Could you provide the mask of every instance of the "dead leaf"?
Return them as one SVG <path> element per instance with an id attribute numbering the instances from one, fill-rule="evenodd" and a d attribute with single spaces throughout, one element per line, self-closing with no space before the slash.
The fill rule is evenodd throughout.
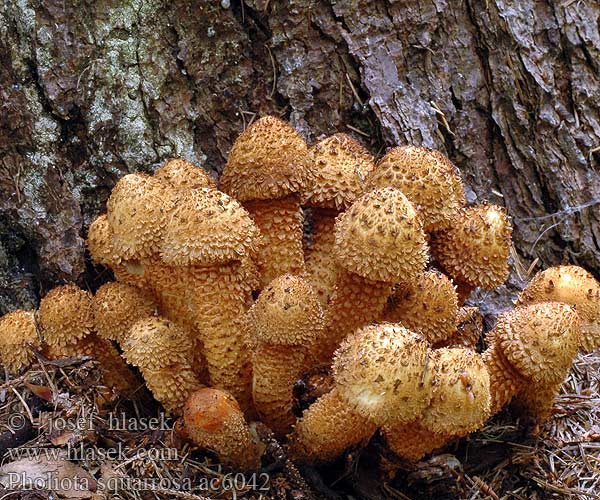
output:
<path id="1" fill-rule="evenodd" d="M 29 383 L 30 382 L 25 382 L 25 386 L 35 395 L 49 402 L 53 402 L 53 394 L 50 388 L 46 386 L 42 386 Z"/>

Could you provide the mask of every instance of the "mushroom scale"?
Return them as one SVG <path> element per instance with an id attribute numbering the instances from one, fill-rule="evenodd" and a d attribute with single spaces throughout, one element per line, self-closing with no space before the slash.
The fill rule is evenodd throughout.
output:
<path id="1" fill-rule="evenodd" d="M 577 313 L 581 321 L 581 348 L 588 353 L 600 346 L 600 284 L 590 273 L 578 266 L 556 266 L 537 273 L 519 296 L 517 303 L 523 305 L 547 301 L 556 301 L 576 306 Z"/>

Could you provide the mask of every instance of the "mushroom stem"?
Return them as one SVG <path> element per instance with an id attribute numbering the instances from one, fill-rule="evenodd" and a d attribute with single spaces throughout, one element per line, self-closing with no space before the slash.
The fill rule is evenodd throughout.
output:
<path id="1" fill-rule="evenodd" d="M 338 272 L 334 289 L 330 298 L 325 318 L 325 327 L 321 337 L 317 338 L 313 352 L 316 359 L 323 362 L 329 362 L 334 352 L 346 336 L 361 327 L 379 320 L 382 315 L 393 287 L 391 283 L 370 280 L 340 268 Z"/>
<path id="2" fill-rule="evenodd" d="M 312 245 L 306 250 L 305 259 L 306 269 L 309 283 L 312 285 L 322 306 L 325 307 L 334 288 L 338 270 L 338 266 L 335 260 L 334 245 L 335 247 L 335 236 L 334 232 L 335 220 L 338 212 L 334 210 L 312 208 L 313 222 L 311 237 Z"/>
<path id="3" fill-rule="evenodd" d="M 258 252 L 257 261 L 260 277 L 260 290 L 275 278 L 287 273 L 298 275 L 304 274 L 305 266 L 302 244 L 303 236 L 303 216 L 298 197 L 294 195 L 271 200 L 258 200 L 245 202 L 244 206 L 258 227 L 262 237 L 261 245 Z"/>
<path id="4" fill-rule="evenodd" d="M 328 393 L 321 397 L 305 411 L 302 417 L 298 422 L 290 439 L 290 453 L 293 459 L 307 463 L 332 461 L 352 446 L 363 444 L 369 440 L 378 427 L 368 419 L 357 412 L 352 410 L 350 406 L 339 394 L 335 387 Z"/>
<path id="5" fill-rule="evenodd" d="M 253 367 L 253 395 L 256 408 L 262 420 L 279 436 L 285 436 L 290 430 L 296 420 L 293 410 L 293 386 L 301 376 L 302 368 L 305 364 L 305 352 L 301 349 L 290 350 L 289 346 L 264 345 L 255 353 Z"/>
<path id="6" fill-rule="evenodd" d="M 454 436 L 448 434 L 435 432 L 421 425 L 417 420 L 411 423 L 398 426 L 385 426 L 380 431 L 390 449 L 398 456 L 412 462 L 416 462 L 426 455 L 443 446 L 451 440 Z"/>

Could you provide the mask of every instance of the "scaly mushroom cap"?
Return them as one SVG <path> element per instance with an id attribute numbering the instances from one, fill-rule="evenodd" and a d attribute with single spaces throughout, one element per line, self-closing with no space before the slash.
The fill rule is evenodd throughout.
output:
<path id="1" fill-rule="evenodd" d="M 425 271 L 414 284 L 399 284 L 391 298 L 385 316 L 385 320 L 394 323 L 400 323 L 404 326 L 414 331 L 420 331 L 432 345 L 444 340 L 453 334 L 457 326 L 458 301 L 456 292 L 451 280 L 440 272 L 434 271 Z"/>
<path id="2" fill-rule="evenodd" d="M 221 390 L 210 388 L 203 388 L 191 394 L 184 408 L 183 417 L 185 433 L 198 446 L 215 451 L 223 462 L 245 470 L 258 468 L 260 464 L 260 450 L 257 442 L 253 439 L 250 429 L 238 404 L 232 396 Z"/>
<path id="3" fill-rule="evenodd" d="M 106 214 L 102 214 L 95 219 L 90 225 L 88 231 L 88 236 L 86 240 L 86 244 L 92 259 L 95 263 L 110 267 L 112 267 L 120 264 L 122 260 L 115 248 L 113 244 L 113 239 Z"/>
<path id="4" fill-rule="evenodd" d="M 445 230 L 436 234 L 432 241 L 432 253 L 446 272 L 454 278 L 474 286 L 480 286 L 486 288 L 493 288 L 500 285 L 506 280 L 509 270 L 508 265 L 512 228 L 505 209 L 499 206 L 486 204 L 479 206 L 462 209 L 454 220 L 452 226 Z"/>
<path id="5" fill-rule="evenodd" d="M 139 320 L 154 315 L 157 306 L 151 294 L 136 287 L 121 282 L 110 282 L 102 286 L 97 290 L 93 300 L 95 330 L 99 337 L 109 340 L 115 340 L 121 343 L 125 340 L 131 327 Z"/>
<path id="6" fill-rule="evenodd" d="M 54 288 L 41 300 L 38 312 L 38 322 L 45 342 L 52 346 L 63 346 L 73 344 L 80 340 L 93 331 L 94 325 L 94 317 L 91 294 L 73 285 L 65 285 Z"/>
<path id="7" fill-rule="evenodd" d="M 236 139 L 221 177 L 221 189 L 239 201 L 264 200 L 278 198 L 301 192 L 310 184 L 312 175 L 308 158 L 308 148 L 302 137 L 287 123 L 273 116 L 265 116 L 255 122 Z"/>
<path id="8" fill-rule="evenodd" d="M 578 266 L 555 266 L 547 269 L 537 274 L 519 295 L 518 304 L 529 304 L 548 301 L 561 302 L 575 306 L 581 321 L 581 345 L 583 349 L 589 352 L 600 346 L 600 284 L 590 273 Z"/>
<path id="9" fill-rule="evenodd" d="M 316 334 L 319 330 L 318 325 L 323 324 L 323 314 L 315 292 L 309 284 L 302 278 L 288 274 L 275 278 L 261 293 L 257 300 L 248 313 L 248 318 L 251 323 L 257 341 L 264 344 L 291 346 L 310 346 L 313 342 Z"/>
<path id="10" fill-rule="evenodd" d="M 448 158 L 439 151 L 415 146 L 404 146 L 390 149 L 378 163 L 376 167 L 366 180 L 365 192 L 388 186 L 393 187 L 403 192 L 412 203 L 418 212 L 423 222 L 425 231 L 439 230 L 448 227 L 460 208 L 465 205 L 464 188 L 457 169 Z"/>
<path id="11" fill-rule="evenodd" d="M 16 372 L 31 365 L 35 359 L 35 355 L 29 346 L 39 347 L 40 345 L 34 312 L 21 310 L 16 310 L 5 315 L 0 318 L 0 360 L 10 372 Z"/>
<path id="12" fill-rule="evenodd" d="M 174 323 L 160 317 L 150 317 L 139 320 L 131 328 L 128 337 L 123 344 L 124 356 L 130 364 L 150 370 L 158 370 L 178 363 L 189 364 L 191 359 L 193 344 L 193 340 L 186 331 Z"/>
<path id="13" fill-rule="evenodd" d="M 178 199 L 176 206 L 170 215 L 164 233 L 161 249 L 161 257 L 168 265 L 209 265 L 242 259 L 256 248 L 259 236 L 259 231 L 246 210 L 236 201 L 220 191 L 206 188 L 201 188 L 182 193 Z"/>
<path id="14" fill-rule="evenodd" d="M 154 173 L 154 177 L 159 180 L 167 183 L 174 188 L 180 190 L 189 190 L 201 188 L 217 189 L 215 181 L 201 168 L 188 161 L 181 159 L 171 159 Z"/>
<path id="15" fill-rule="evenodd" d="M 419 334 L 412 332 L 397 324 L 383 324 L 366 326 L 346 338 L 336 352 L 332 369 L 337 389 L 341 395 L 355 411 L 379 425 L 391 422 L 408 422 L 420 415 L 428 405 L 431 391 L 431 370 L 427 369 L 430 351 L 428 342 Z"/>
<path id="16" fill-rule="evenodd" d="M 151 256 L 158 252 L 159 247 L 165 222 L 174 202 L 174 190 L 169 186 L 150 176 L 139 173 L 123 176 L 116 184 L 107 203 L 107 216 L 109 225 L 113 235 L 113 246 L 123 259 L 138 259 Z"/>
<path id="17" fill-rule="evenodd" d="M 424 269 L 428 259 L 428 249 L 421 222 L 413 206 L 401 192 L 393 188 L 384 188 L 367 193 L 359 198 L 349 209 L 338 217 L 335 227 L 335 245 L 338 263 L 347 270 L 370 280 L 395 283 L 400 281 L 409 282 L 416 279 Z"/>
<path id="18" fill-rule="evenodd" d="M 490 377 L 481 355 L 470 349 L 454 348 L 434 350 L 432 355 L 433 387 L 433 395 L 429 406 L 423 414 L 422 425 L 437 433 L 446 433 L 450 435 L 462 435 L 479 429 L 490 416 Z"/>
<path id="19" fill-rule="evenodd" d="M 346 134 L 337 133 L 319 142 L 310 149 L 309 153 L 314 169 L 314 181 L 311 187 L 304 193 L 302 204 L 313 207 L 335 209 L 341 211 L 347 209 L 363 192 L 364 179 L 375 168 L 375 159 L 361 144 Z"/>
<path id="20" fill-rule="evenodd" d="M 570 305 L 554 302 L 546 302 L 518 307 L 501 315 L 493 331 L 495 340 L 499 345 L 506 358 L 518 371 L 521 375 L 537 383 L 555 382 L 557 378 L 561 380 L 572 363 L 578 349 L 580 337 L 580 320 L 574 308 Z"/>

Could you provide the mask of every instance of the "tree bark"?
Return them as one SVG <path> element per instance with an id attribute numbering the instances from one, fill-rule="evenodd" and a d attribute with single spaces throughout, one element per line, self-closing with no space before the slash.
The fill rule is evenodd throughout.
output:
<path id="1" fill-rule="evenodd" d="M 515 246 L 525 269 L 537 257 L 544 266 L 568 260 L 600 273 L 600 163 L 600 6 L 596 0 L 340 0 L 333 2 L 306 0 L 193 1 L 137 0 L 122 1 L 0 0 L 0 312 L 36 303 L 39 294 L 61 281 L 73 281 L 93 287 L 97 278 L 85 258 L 83 242 L 88 224 L 103 210 L 112 186 L 120 176 L 133 171 L 153 171 L 166 157 L 181 156 L 219 174 L 234 139 L 254 116 L 272 112 L 284 115 L 311 141 L 340 130 L 359 135 L 375 153 L 389 146 L 409 143 L 442 149 L 458 165 L 467 184 L 469 202 L 489 201 L 505 205 L 513 218 Z"/>

